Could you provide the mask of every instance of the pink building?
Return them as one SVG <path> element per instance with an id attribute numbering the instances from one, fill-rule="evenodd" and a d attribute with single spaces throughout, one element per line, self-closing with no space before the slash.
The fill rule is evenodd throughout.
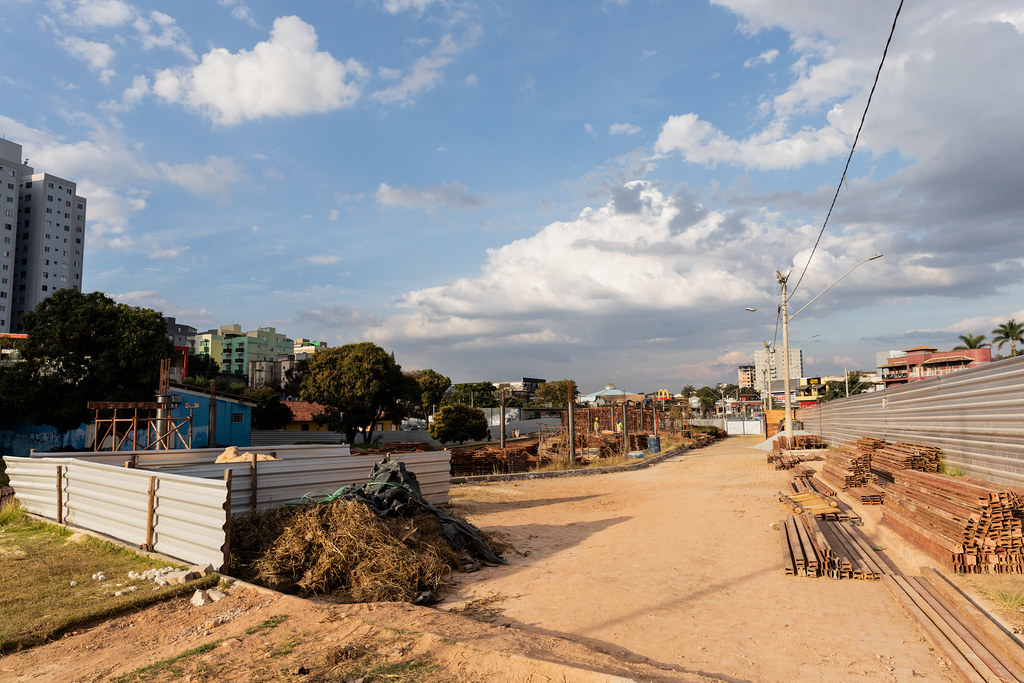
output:
<path id="1" fill-rule="evenodd" d="M 924 345 L 904 350 L 905 355 L 898 357 L 890 357 L 886 363 L 879 368 L 885 387 L 895 386 L 964 369 L 991 362 L 991 348 L 966 349 L 938 352 L 936 348 Z"/>

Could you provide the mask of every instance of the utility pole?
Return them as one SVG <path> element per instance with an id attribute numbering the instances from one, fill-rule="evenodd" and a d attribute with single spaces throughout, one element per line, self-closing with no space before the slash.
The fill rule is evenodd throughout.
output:
<path id="1" fill-rule="evenodd" d="M 574 464 L 576 455 L 574 411 L 575 407 L 574 390 L 574 381 L 570 379 L 567 383 L 568 398 L 567 409 L 567 422 L 569 445 L 569 461 L 570 465 Z"/>
<path id="2" fill-rule="evenodd" d="M 504 386 L 500 384 L 499 389 L 499 407 L 500 413 L 499 417 L 500 425 L 499 435 L 500 433 L 499 444 L 500 448 L 504 451 L 506 444 L 506 436 L 505 413 L 504 405 L 505 401 Z"/>

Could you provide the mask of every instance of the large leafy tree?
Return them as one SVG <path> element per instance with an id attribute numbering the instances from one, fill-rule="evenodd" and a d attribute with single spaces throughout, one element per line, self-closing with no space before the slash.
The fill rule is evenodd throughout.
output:
<path id="1" fill-rule="evenodd" d="M 58 290 L 23 317 L 23 326 L 28 338 L 17 342 L 21 360 L 0 370 L 0 399 L 8 416 L 23 418 L 35 424 L 49 424 L 63 431 L 73 428 L 92 417 L 86 405 L 90 401 L 152 401 L 158 386 L 160 361 L 170 355 L 172 349 L 161 314 L 152 310 L 119 304 L 100 292 L 84 294 L 72 289 Z"/>
<path id="2" fill-rule="evenodd" d="M 423 411 L 424 415 L 433 410 L 433 406 L 442 404 L 446 391 L 453 385 L 450 378 L 431 369 L 427 369 L 414 373 L 419 395 L 417 399 Z"/>
<path id="3" fill-rule="evenodd" d="M 447 394 L 444 402 L 451 405 L 462 404 L 474 407 L 498 407 L 498 391 L 496 386 L 489 382 L 455 384 Z"/>
<path id="4" fill-rule="evenodd" d="M 1001 350 L 1004 344 L 1009 343 L 1011 350 L 1011 357 L 1017 356 L 1016 345 L 1018 342 L 1024 344 L 1024 323 L 1018 323 L 1015 319 L 1011 319 L 1006 322 L 996 327 L 992 332 L 993 337 L 992 342 L 997 348 Z"/>
<path id="5" fill-rule="evenodd" d="M 430 435 L 441 443 L 459 442 L 460 444 L 467 440 L 477 440 L 486 438 L 488 428 L 486 418 L 482 410 L 461 404 L 444 405 L 438 410 L 429 429 Z"/>
<path id="6" fill-rule="evenodd" d="M 549 405 L 553 408 L 568 408 L 569 387 L 571 382 L 573 391 L 573 398 L 578 397 L 579 393 L 575 382 L 569 379 L 557 380 L 559 381 L 545 382 L 539 385 L 536 391 L 534 399 L 534 403 L 538 405 Z"/>
<path id="7" fill-rule="evenodd" d="M 325 405 L 336 415 L 340 415 L 340 425 L 350 443 L 354 441 L 357 432 L 362 432 L 367 443 L 371 440 L 376 422 L 387 415 L 396 416 L 403 393 L 404 383 L 401 369 L 392 355 L 372 342 L 362 342 L 321 350 L 311 358 L 302 382 L 301 399 Z"/>

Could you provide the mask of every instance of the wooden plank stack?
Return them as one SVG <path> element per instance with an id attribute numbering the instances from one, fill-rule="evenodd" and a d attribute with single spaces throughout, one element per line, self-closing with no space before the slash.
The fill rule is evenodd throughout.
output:
<path id="1" fill-rule="evenodd" d="M 870 451 L 862 450 L 853 442 L 839 444 L 838 451 L 829 451 L 825 456 L 825 464 L 821 472 L 821 477 L 824 482 L 840 490 L 845 490 L 855 487 L 862 487 L 874 482 L 874 478 L 871 472 L 871 461 L 872 455 Z"/>
<path id="2" fill-rule="evenodd" d="M 847 504 L 835 497 L 835 492 L 816 478 L 803 478 L 797 477 L 791 485 L 795 493 L 801 493 L 812 492 L 834 501 L 836 505 L 826 513 L 821 513 L 828 518 L 849 522 L 856 525 L 862 525 L 862 518 Z"/>
<path id="3" fill-rule="evenodd" d="M 524 472 L 551 461 L 550 459 L 537 454 L 537 444 L 529 445 L 509 445 L 503 450 L 498 447 L 490 446 L 471 448 L 451 448 L 451 476 L 469 476 Z"/>
<path id="4" fill-rule="evenodd" d="M 783 564 L 787 574 L 812 577 L 825 576 L 838 579 L 855 579 L 876 580 L 892 572 L 890 566 L 871 546 L 867 539 L 854 528 L 843 522 L 821 520 L 811 515 L 791 516 L 779 522 L 780 540 L 783 550 Z"/>
<path id="5" fill-rule="evenodd" d="M 939 472 L 941 453 L 941 449 L 930 446 L 899 442 L 884 445 L 875 450 L 872 455 L 872 470 L 888 480 L 892 480 L 894 472 L 906 469 L 911 469 L 934 473 Z"/>
<path id="6" fill-rule="evenodd" d="M 912 470 L 894 471 L 894 482 L 887 487 L 882 522 L 933 557 L 947 570 L 960 573 L 1024 573 L 1024 498 L 1021 490 L 968 477 L 955 477 Z"/>
<path id="7" fill-rule="evenodd" d="M 769 463 L 775 463 L 777 470 L 794 468 L 804 462 L 813 461 L 819 461 L 824 458 L 818 453 L 787 453 L 773 449 L 766 458 Z"/>

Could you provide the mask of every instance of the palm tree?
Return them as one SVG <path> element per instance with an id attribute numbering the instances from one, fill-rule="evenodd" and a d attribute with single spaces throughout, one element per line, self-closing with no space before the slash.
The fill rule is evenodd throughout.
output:
<path id="1" fill-rule="evenodd" d="M 953 347 L 954 350 L 973 349 L 978 349 L 991 345 L 984 341 L 986 336 L 985 334 L 975 335 L 969 333 L 965 335 L 959 335 L 959 339 L 963 342 L 963 344 Z"/>
<path id="2" fill-rule="evenodd" d="M 998 326 L 992 331 L 993 337 L 992 342 L 1000 351 L 1004 344 L 1008 342 L 1011 347 L 1011 357 L 1017 356 L 1016 343 L 1020 342 L 1024 345 L 1024 323 L 1019 323 L 1012 318 L 1005 323 Z"/>

